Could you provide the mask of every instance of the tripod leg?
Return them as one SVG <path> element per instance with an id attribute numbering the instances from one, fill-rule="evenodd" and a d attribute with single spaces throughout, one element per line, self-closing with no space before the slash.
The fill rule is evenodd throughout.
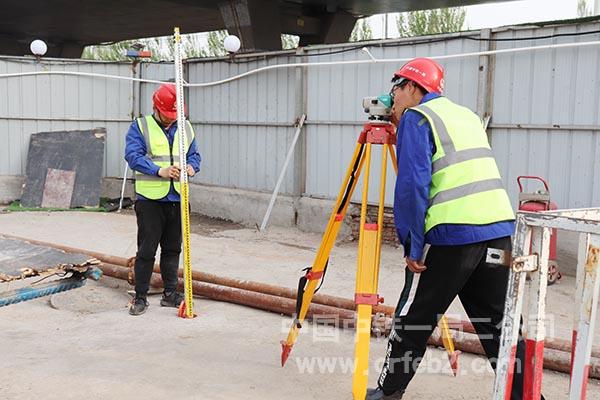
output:
<path id="1" fill-rule="evenodd" d="M 389 145 L 385 147 L 387 147 L 389 152 L 391 161 L 395 171 L 396 175 L 398 175 L 398 168 L 396 155 L 394 151 L 394 145 Z"/>
<path id="2" fill-rule="evenodd" d="M 357 316 L 355 354 L 355 369 L 353 379 L 353 398 L 356 400 L 365 398 L 368 380 L 368 370 L 372 308 L 381 301 L 377 293 L 381 246 L 381 240 L 385 194 L 387 158 L 388 144 L 384 145 L 382 153 L 382 163 L 378 217 L 376 224 L 366 224 L 366 219 L 371 152 L 371 144 L 367 144 L 365 159 L 366 166 L 365 170 L 360 225 L 359 250 L 358 256 L 355 301 L 357 305 Z"/>
<path id="3" fill-rule="evenodd" d="M 439 321 L 438 326 L 440 330 L 441 339 L 448 356 L 451 368 L 454 376 L 457 376 L 458 368 L 458 358 L 461 353 L 459 350 L 455 350 L 453 339 L 451 334 L 446 316 L 443 314 Z"/>
<path id="4" fill-rule="evenodd" d="M 301 280 L 301 283 L 298 291 L 297 308 L 297 313 L 296 318 L 291 327 L 286 340 L 281 342 L 282 346 L 281 362 L 283 366 L 287 360 L 291 351 L 292 347 L 297 339 L 301 325 L 306 317 L 309 307 L 318 284 L 322 279 L 329 257 L 332 248 L 342 223 L 351 198 L 357 183 L 364 160 L 364 155 L 365 143 L 357 143 L 355 150 L 337 199 L 319 248 L 312 266 Z"/>

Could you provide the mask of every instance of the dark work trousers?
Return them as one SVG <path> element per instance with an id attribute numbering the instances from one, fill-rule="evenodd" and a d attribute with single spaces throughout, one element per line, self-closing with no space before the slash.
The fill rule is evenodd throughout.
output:
<path id="1" fill-rule="evenodd" d="M 488 248 L 493 248 L 509 250 L 511 246 L 510 236 L 489 241 L 466 245 L 448 246 L 431 246 L 425 260 L 426 270 L 418 275 L 406 268 L 406 281 L 395 314 L 393 330 L 390 335 L 383 369 L 378 382 L 379 387 L 388 395 L 398 390 L 405 390 L 413 376 L 426 349 L 426 343 L 441 317 L 457 295 L 464 307 L 478 335 L 489 361 L 495 371 L 500 342 L 500 338 L 509 271 L 508 267 L 485 263 Z M 520 336 L 518 344 L 511 400 L 521 400 L 523 391 L 523 364 L 526 345 Z"/>
<path id="2" fill-rule="evenodd" d="M 140 200 L 135 203 L 135 208 L 138 229 L 137 240 L 138 249 L 136 254 L 135 271 L 135 287 L 136 295 L 143 296 L 147 294 L 155 260 L 156 251 L 159 244 L 161 248 L 160 263 L 160 269 L 165 292 L 171 292 L 177 289 L 178 279 L 177 274 L 181 249 L 181 231 L 180 202 L 163 202 L 148 200 Z"/>

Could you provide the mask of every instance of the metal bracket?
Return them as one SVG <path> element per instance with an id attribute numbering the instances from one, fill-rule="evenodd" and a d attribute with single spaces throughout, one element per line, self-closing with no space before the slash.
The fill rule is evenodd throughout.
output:
<path id="1" fill-rule="evenodd" d="M 488 248 L 486 259 L 486 263 L 507 266 L 512 266 L 513 271 L 518 272 L 532 272 L 537 270 L 539 265 L 538 256 L 537 254 L 522 256 L 512 259 L 511 251 L 491 248 Z"/>
<path id="2" fill-rule="evenodd" d="M 512 262 L 513 271 L 518 272 L 532 272 L 537 270 L 539 265 L 538 258 L 538 254 L 532 254 L 534 255 L 523 256 L 515 258 Z"/>

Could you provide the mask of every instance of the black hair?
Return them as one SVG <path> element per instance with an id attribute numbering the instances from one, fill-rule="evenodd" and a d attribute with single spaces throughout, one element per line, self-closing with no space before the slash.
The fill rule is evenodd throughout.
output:
<path id="1" fill-rule="evenodd" d="M 429 92 L 416 82 L 412 80 L 399 76 L 394 76 L 391 81 L 393 84 L 393 88 L 397 86 L 401 87 L 399 88 L 404 88 L 409 82 L 413 82 L 415 86 L 416 87 L 420 90 L 424 97 Z"/>

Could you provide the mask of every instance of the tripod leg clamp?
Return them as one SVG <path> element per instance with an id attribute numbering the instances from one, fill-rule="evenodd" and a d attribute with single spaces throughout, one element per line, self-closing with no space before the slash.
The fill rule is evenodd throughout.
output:
<path id="1" fill-rule="evenodd" d="M 381 297 L 380 298 L 378 294 L 374 294 L 356 293 L 355 296 L 355 304 L 359 305 L 363 304 L 364 305 L 370 305 L 375 306 L 384 302 L 384 298 Z"/>
<path id="2" fill-rule="evenodd" d="M 311 270 L 310 270 L 306 273 L 305 278 L 308 280 L 318 280 L 322 278 L 324 274 L 324 271 L 315 272 Z"/>

